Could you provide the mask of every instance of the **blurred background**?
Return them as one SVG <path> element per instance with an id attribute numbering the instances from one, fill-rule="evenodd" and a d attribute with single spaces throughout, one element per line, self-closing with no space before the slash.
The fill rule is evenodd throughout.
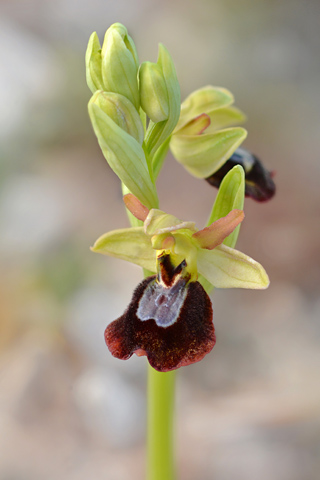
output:
<path id="1" fill-rule="evenodd" d="M 180 480 L 318 480 L 320 468 L 320 353 L 319 154 L 319 32 L 320 2 L 316 0 L 241 0 L 162 0 L 90 0 L 1 0 L 0 5 L 1 99 L 0 222 L 0 480 L 85 480 L 89 478 L 115 480 L 144 478 L 146 359 L 134 357 L 128 363 L 113 359 L 104 344 L 103 331 L 109 322 L 122 314 L 141 275 L 140 269 L 125 262 L 90 253 L 89 246 L 105 231 L 128 226 L 118 181 L 101 154 L 88 119 L 87 106 L 90 94 L 85 82 L 84 56 L 89 35 L 96 30 L 102 42 L 105 30 L 116 21 L 126 25 L 137 46 L 140 60 L 156 61 L 158 41 L 166 44 L 175 62 L 184 99 L 191 91 L 207 84 L 229 88 L 235 95 L 236 105 L 247 113 L 249 134 L 244 146 L 254 152 L 268 168 L 276 171 L 277 194 L 269 204 L 258 204 L 247 198 L 245 206 L 246 217 L 237 247 L 263 264 L 272 279 L 268 291 L 216 290 L 213 299 L 217 346 L 201 363 L 179 370 L 177 392 L 177 455 Z M 193 220 L 203 227 L 217 192 L 205 182 L 190 177 L 169 155 L 158 183 L 162 208 L 183 219 Z"/>

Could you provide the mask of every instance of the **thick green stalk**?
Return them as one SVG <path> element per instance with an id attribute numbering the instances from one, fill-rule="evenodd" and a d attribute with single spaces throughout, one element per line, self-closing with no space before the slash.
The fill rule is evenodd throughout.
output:
<path id="1" fill-rule="evenodd" d="M 147 446 L 148 450 L 147 467 L 147 480 L 174 480 L 175 476 L 174 472 L 173 433 L 174 402 L 175 392 L 175 371 L 162 373 L 155 370 L 148 364 L 148 417 L 147 415 L 148 425 L 147 433 L 148 439 Z"/>

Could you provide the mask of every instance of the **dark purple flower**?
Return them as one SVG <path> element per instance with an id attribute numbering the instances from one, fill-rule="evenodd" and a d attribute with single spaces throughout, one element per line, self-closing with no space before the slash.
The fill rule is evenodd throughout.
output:
<path id="1" fill-rule="evenodd" d="M 273 179 L 273 172 L 269 172 L 258 158 L 243 148 L 238 148 L 230 158 L 224 164 L 220 169 L 206 179 L 212 186 L 219 187 L 225 175 L 236 165 L 240 165 L 244 168 L 245 174 L 245 193 L 246 197 L 250 197 L 259 202 L 263 202 L 269 200 L 274 196 L 276 189 Z"/>
<path id="2" fill-rule="evenodd" d="M 105 332 L 106 343 L 112 355 L 120 359 L 129 359 L 134 352 L 139 356 L 146 355 L 151 366 L 161 372 L 165 372 L 200 361 L 206 354 L 210 352 L 215 344 L 214 326 L 212 321 L 213 315 L 211 301 L 204 289 L 198 281 L 190 281 L 190 275 L 185 261 L 174 267 L 168 254 L 162 254 L 158 259 L 159 273 L 143 280 L 137 287 L 133 294 L 131 302 L 123 315 L 108 326 Z"/>

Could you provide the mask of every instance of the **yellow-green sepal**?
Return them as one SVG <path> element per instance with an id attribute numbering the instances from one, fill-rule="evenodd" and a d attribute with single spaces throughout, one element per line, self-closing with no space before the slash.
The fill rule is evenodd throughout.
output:
<path id="1" fill-rule="evenodd" d="M 93 94 L 96 90 L 103 90 L 104 87 L 101 68 L 102 64 L 101 53 L 101 48 L 98 36 L 97 36 L 96 32 L 93 32 L 89 39 L 85 57 L 86 71 L 86 77 L 87 85 Z"/>
<path id="2" fill-rule="evenodd" d="M 241 110 L 236 107 L 232 106 L 225 107 L 219 108 L 208 114 L 210 118 L 210 124 L 207 128 L 205 133 L 212 133 L 218 130 L 237 125 L 241 124 L 245 122 L 247 118 Z"/>
<path id="3" fill-rule="evenodd" d="M 211 212 L 207 225 L 210 225 L 217 220 L 228 215 L 233 209 L 243 210 L 245 193 L 245 174 L 242 166 L 237 165 L 231 169 L 224 178 L 219 188 L 218 193 Z M 224 239 L 223 244 L 233 248 L 235 247 L 239 233 L 240 226 L 239 224 L 229 236 Z"/>
<path id="4" fill-rule="evenodd" d="M 231 105 L 234 101 L 234 96 L 229 90 L 220 87 L 206 86 L 191 93 L 182 103 L 179 121 L 176 127 L 175 131 L 177 131 L 192 119 L 204 113 L 209 115 L 216 110 Z"/>
<path id="5" fill-rule="evenodd" d="M 131 101 L 137 110 L 139 110 L 140 100 L 137 75 L 138 69 L 138 59 L 136 49 L 132 40 L 129 36 L 126 28 L 121 23 L 115 23 L 106 32 L 101 52 L 102 62 L 102 77 L 105 90 L 123 95 Z"/>
<path id="6" fill-rule="evenodd" d="M 147 132 L 145 141 L 146 147 L 150 155 L 152 157 L 162 143 L 163 144 L 173 131 L 179 119 L 180 113 L 180 105 L 181 99 L 180 92 L 180 88 L 172 58 L 166 48 L 161 44 L 159 44 L 159 50 L 157 63 L 160 67 L 168 95 L 168 118 L 165 120 L 158 123 L 150 122 Z"/>
<path id="7" fill-rule="evenodd" d="M 255 261 L 251 258 L 241 252 L 222 244 L 213 250 L 199 249 L 197 262 L 198 272 L 204 276 L 214 287 L 221 288 L 235 288 L 258 289 L 266 289 L 269 284 L 269 279 L 267 274 L 262 265 Z"/>
<path id="8" fill-rule="evenodd" d="M 154 183 L 151 178 L 142 146 L 138 143 L 136 139 L 116 124 L 95 102 L 93 97 L 90 101 L 88 106 L 89 114 L 93 128 L 104 156 L 112 169 L 120 179 L 127 187 L 140 201 L 144 205 L 148 208 L 151 208 L 158 205 L 158 199 L 156 189 Z"/>
<path id="9" fill-rule="evenodd" d="M 99 237 L 91 249 L 94 252 L 103 254 L 122 259 L 140 266 L 152 272 L 156 272 L 156 250 L 152 249 L 151 240 L 144 232 L 143 227 L 134 227 L 111 231 Z"/>
<path id="10" fill-rule="evenodd" d="M 178 132 L 171 137 L 170 147 L 173 154 L 177 161 L 183 165 L 192 175 L 198 178 L 207 178 L 220 168 L 231 156 L 247 136 L 246 130 L 240 127 L 233 127 L 210 134 L 194 135 L 180 135 Z"/>

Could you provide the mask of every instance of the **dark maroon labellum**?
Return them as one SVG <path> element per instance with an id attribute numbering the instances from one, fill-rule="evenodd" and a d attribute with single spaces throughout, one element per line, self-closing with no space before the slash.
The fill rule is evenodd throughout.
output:
<path id="1" fill-rule="evenodd" d="M 274 196 L 276 189 L 275 184 L 272 178 L 273 173 L 268 171 L 257 157 L 246 150 L 242 148 L 238 148 L 234 153 L 218 171 L 206 179 L 212 186 L 219 187 L 225 175 L 236 165 L 240 165 L 244 168 L 245 174 L 245 196 L 250 197 L 259 202 L 269 201 Z"/>
<path id="2" fill-rule="evenodd" d="M 158 276 L 151 276 L 142 281 L 135 290 L 131 302 L 123 315 L 108 326 L 105 332 L 105 339 L 108 347 L 113 356 L 122 359 L 128 359 L 135 353 L 140 356 L 146 355 L 151 366 L 161 372 L 168 371 L 200 361 L 205 355 L 211 351 L 215 343 L 214 327 L 212 321 L 213 313 L 210 299 L 199 282 L 189 282 L 189 274 L 187 273 L 185 261 L 175 268 L 171 263 L 169 255 L 163 255 L 159 260 L 160 270 Z"/>

